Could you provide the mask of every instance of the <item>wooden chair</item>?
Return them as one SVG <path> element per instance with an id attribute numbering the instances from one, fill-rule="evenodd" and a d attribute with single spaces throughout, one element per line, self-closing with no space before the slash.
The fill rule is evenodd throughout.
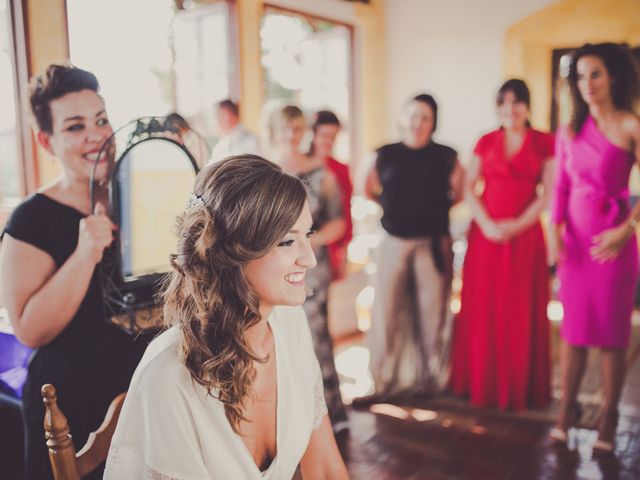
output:
<path id="1" fill-rule="evenodd" d="M 44 426 L 46 442 L 49 452 L 49 456 L 55 480 L 79 480 L 90 473 L 106 460 L 112 436 L 113 436 L 126 393 L 120 394 L 111 402 L 103 422 L 97 430 L 91 433 L 84 447 L 76 454 L 66 418 L 57 405 L 57 397 L 55 387 L 49 383 L 42 386 L 41 392 L 45 406 Z"/>

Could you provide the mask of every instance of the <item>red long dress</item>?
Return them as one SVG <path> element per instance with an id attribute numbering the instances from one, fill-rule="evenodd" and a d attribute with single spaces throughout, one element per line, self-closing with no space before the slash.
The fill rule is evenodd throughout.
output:
<path id="1" fill-rule="evenodd" d="M 486 238 L 474 221 L 468 235 L 468 248 L 464 263 L 460 313 L 456 318 L 453 343 L 450 385 L 455 394 L 468 395 L 475 406 L 519 410 L 532 406 L 542 407 L 548 403 L 550 396 L 550 372 L 549 323 L 546 310 L 549 297 L 549 278 L 545 245 L 541 225 L 537 222 L 506 243 L 497 243 Z M 536 199 L 536 188 L 540 182 L 544 162 L 553 155 L 554 142 L 552 135 L 529 129 L 519 152 L 510 159 L 505 156 L 504 131 L 498 130 L 485 135 L 478 141 L 474 152 L 481 160 L 481 174 L 486 182 L 481 200 L 489 216 L 493 219 L 516 218 Z"/>
<path id="2" fill-rule="evenodd" d="M 334 175 L 341 191 L 343 208 L 343 216 L 346 222 L 346 227 L 343 236 L 331 244 L 327 245 L 327 249 L 331 266 L 332 280 L 339 280 L 344 277 L 347 257 L 347 248 L 353 236 L 353 228 L 351 214 L 351 200 L 353 192 L 353 188 L 350 176 L 349 167 L 330 156 L 326 162 L 326 166 Z"/>

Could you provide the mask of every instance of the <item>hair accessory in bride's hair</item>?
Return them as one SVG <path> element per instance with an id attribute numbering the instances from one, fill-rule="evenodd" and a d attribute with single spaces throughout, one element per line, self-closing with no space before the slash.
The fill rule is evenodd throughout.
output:
<path id="1" fill-rule="evenodd" d="M 204 205 L 204 201 L 202 197 L 192 192 L 189 197 L 186 207 L 187 211 L 193 208 L 193 207 L 200 206 Z"/>

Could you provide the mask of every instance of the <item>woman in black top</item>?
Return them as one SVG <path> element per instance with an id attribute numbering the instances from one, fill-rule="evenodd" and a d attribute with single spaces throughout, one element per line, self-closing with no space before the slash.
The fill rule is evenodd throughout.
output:
<path id="1" fill-rule="evenodd" d="M 102 145 L 112 132 L 95 76 L 89 72 L 70 66 L 50 65 L 45 74 L 34 79 L 30 86 L 30 104 L 37 128 L 37 138 L 40 144 L 60 161 L 63 173 L 57 180 L 26 200 L 15 209 L 4 230 L 0 253 L 1 292 L 16 336 L 22 343 L 37 350 L 31 361 L 23 395 L 23 406 L 27 438 L 26 479 L 52 479 L 43 430 L 44 410 L 39 388 L 45 383 L 53 383 L 57 388 L 60 406 L 68 419 L 76 449 L 85 443 L 89 433 L 99 426 L 111 400 L 125 390 L 145 346 L 143 341 L 136 342 L 104 321 L 101 303 L 100 282 L 96 269 L 105 249 L 112 243 L 114 226 L 106 214 L 105 201 L 98 203 L 94 212 L 90 211 L 89 183 L 94 163 L 98 162 L 96 175 L 99 181 L 107 179 L 112 160 L 105 152 L 98 157 Z M 106 199 L 106 190 L 98 186 L 98 197 Z"/>
<path id="2" fill-rule="evenodd" d="M 363 404 L 406 393 L 428 395 L 438 392 L 446 380 L 444 360 L 445 356 L 448 305 L 451 277 L 451 242 L 449 232 L 449 208 L 460 199 L 462 171 L 455 150 L 431 140 L 437 121 L 437 104 L 431 95 L 422 94 L 415 97 L 404 107 L 402 121 L 403 141 L 383 146 L 377 152 L 376 162 L 367 179 L 366 194 L 381 204 L 383 212 L 382 225 L 385 231 L 377 253 L 377 269 L 371 331 L 371 368 L 376 388 L 376 395 L 354 402 Z"/>

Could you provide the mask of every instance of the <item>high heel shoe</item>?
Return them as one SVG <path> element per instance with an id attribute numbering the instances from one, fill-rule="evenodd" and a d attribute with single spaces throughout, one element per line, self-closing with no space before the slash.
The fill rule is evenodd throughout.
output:
<path id="1" fill-rule="evenodd" d="M 552 428 L 549 434 L 549 438 L 554 444 L 559 445 L 565 445 L 568 443 L 569 435 L 568 433 L 570 429 L 576 426 L 579 422 L 582 416 L 583 412 L 582 406 L 578 402 L 574 402 L 574 403 L 570 410 L 570 414 L 571 418 L 567 423 L 567 427 L 564 429 L 557 427 Z"/>
<path id="2" fill-rule="evenodd" d="M 598 438 L 592 447 L 594 455 L 605 455 L 613 453 L 615 449 L 615 439 L 618 421 L 618 411 L 616 410 L 608 414 L 603 412 L 598 423 L 599 423 L 599 429 L 598 427 L 599 434 Z M 607 437 L 611 436 L 610 440 L 602 437 L 603 430 L 607 433 Z M 607 427 L 611 430 L 607 432 Z M 610 428 L 613 424 L 613 429 Z"/>
<path id="3" fill-rule="evenodd" d="M 558 427 L 553 427 L 549 434 L 549 438 L 554 444 L 561 445 L 566 445 L 568 442 L 568 431 L 562 429 Z"/>
<path id="4" fill-rule="evenodd" d="M 613 452 L 615 448 L 615 444 L 614 442 L 598 439 L 593 445 L 592 449 L 594 455 L 604 455 L 609 454 Z"/>

